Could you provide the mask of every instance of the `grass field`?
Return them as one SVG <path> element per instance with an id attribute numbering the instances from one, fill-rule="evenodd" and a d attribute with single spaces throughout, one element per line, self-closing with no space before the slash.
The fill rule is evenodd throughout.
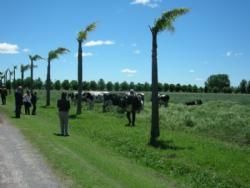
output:
<path id="1" fill-rule="evenodd" d="M 40 151 L 54 170 L 64 181 L 70 187 L 250 187 L 250 115 L 250 95 L 202 94 L 170 93 L 170 107 L 160 109 L 161 138 L 160 136 L 161 147 L 157 148 L 150 147 L 147 143 L 149 138 L 150 118 L 150 102 L 146 102 L 144 111 L 137 115 L 136 127 L 131 128 L 126 126 L 127 121 L 124 114 L 120 114 L 115 111 L 106 113 L 102 113 L 100 104 L 96 105 L 93 111 L 87 110 L 84 105 L 84 113 L 76 118 L 72 116 L 70 120 L 70 137 L 60 137 L 53 135 L 59 130 L 58 123 L 57 110 L 55 106 L 55 102 L 59 95 L 56 91 L 52 96 L 52 102 L 51 107 L 45 108 L 44 92 L 39 94 L 38 116 L 24 116 L 20 119 L 10 118 L 14 115 L 13 97 L 8 97 L 7 106 L 1 106 L 0 111 L 5 113 L 12 123 L 16 125 L 30 142 Z M 198 98 L 203 100 L 204 105 L 188 107 L 183 105 L 184 102 Z M 75 113 L 76 108 L 72 105 L 71 114 Z"/>

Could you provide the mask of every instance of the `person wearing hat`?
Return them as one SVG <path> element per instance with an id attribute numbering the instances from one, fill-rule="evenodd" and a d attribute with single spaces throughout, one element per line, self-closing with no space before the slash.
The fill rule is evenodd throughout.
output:
<path id="1" fill-rule="evenodd" d="M 21 111 L 21 107 L 23 103 L 22 91 L 22 87 L 20 86 L 16 89 L 15 94 L 15 112 L 16 118 L 20 118 Z"/>
<path id="2" fill-rule="evenodd" d="M 137 105 L 137 99 L 135 91 L 132 89 L 130 89 L 130 90 L 127 101 L 128 106 L 127 107 L 127 118 L 129 122 L 128 125 L 130 126 L 132 122 L 132 126 L 135 126 L 136 115 Z M 131 117 L 132 115 L 132 119 Z"/>

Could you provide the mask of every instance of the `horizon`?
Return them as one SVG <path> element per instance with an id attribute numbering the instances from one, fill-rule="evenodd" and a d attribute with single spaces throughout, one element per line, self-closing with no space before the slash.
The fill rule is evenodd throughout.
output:
<path id="1" fill-rule="evenodd" d="M 96 30 L 90 33 L 86 41 L 83 45 L 83 81 L 97 81 L 101 78 L 107 81 L 118 82 L 151 83 L 151 35 L 148 26 L 153 24 L 163 11 L 181 7 L 191 8 L 189 13 L 177 19 L 174 24 L 176 31 L 172 34 L 168 32 L 163 32 L 158 35 L 158 78 L 161 83 L 189 85 L 196 85 L 202 87 L 209 76 L 215 74 L 228 74 L 232 86 L 238 86 L 242 79 L 250 80 L 249 69 L 249 56 L 250 46 L 247 40 L 250 36 L 250 25 L 243 22 L 249 13 L 250 2 L 233 0 L 229 2 L 225 0 L 218 1 L 198 1 L 192 0 L 183 2 L 160 0 L 127 0 L 123 1 L 111 0 L 107 2 L 101 2 L 96 0 L 83 2 L 79 0 L 61 2 L 57 0 L 37 2 L 30 0 L 23 1 L 12 0 L 2 3 L 0 15 L 3 19 L 0 32 L 0 72 L 8 68 L 12 70 L 14 65 L 17 65 L 16 78 L 20 78 L 20 64 L 30 64 L 28 56 L 38 54 L 45 58 L 49 51 L 61 46 L 69 49 L 70 53 L 61 56 L 51 63 L 51 80 L 77 80 L 77 43 L 76 38 L 78 32 L 92 22 L 97 22 Z M 37 61 L 38 68 L 34 68 L 34 79 L 46 80 L 47 61 Z M 29 77 L 31 72 L 27 71 L 24 77 Z"/>

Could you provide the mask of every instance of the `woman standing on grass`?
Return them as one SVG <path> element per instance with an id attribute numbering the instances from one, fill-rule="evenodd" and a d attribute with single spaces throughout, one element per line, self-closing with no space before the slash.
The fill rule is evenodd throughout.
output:
<path id="1" fill-rule="evenodd" d="M 31 95 L 29 91 L 27 91 L 25 95 L 23 97 L 23 101 L 25 109 L 25 113 L 26 115 L 30 115 L 31 100 Z"/>
<path id="2" fill-rule="evenodd" d="M 69 136 L 68 131 L 68 114 L 70 107 L 70 103 L 66 98 L 66 93 L 64 92 L 62 92 L 61 97 L 62 98 L 57 101 L 57 105 L 59 113 L 59 117 L 60 123 L 61 134 L 59 135 L 64 136 Z"/>

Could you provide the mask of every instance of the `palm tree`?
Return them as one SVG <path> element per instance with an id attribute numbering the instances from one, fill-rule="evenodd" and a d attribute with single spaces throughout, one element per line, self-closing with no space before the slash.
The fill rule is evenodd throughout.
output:
<path id="1" fill-rule="evenodd" d="M 15 91 L 16 85 L 15 72 L 15 71 L 17 68 L 17 66 L 14 66 L 13 69 L 13 88 Z"/>
<path id="2" fill-rule="evenodd" d="M 59 58 L 59 55 L 65 54 L 65 53 L 69 52 L 69 50 L 65 48 L 60 47 L 55 50 L 51 50 L 48 54 L 48 59 L 47 72 L 46 89 L 46 106 L 49 106 L 50 104 L 50 90 L 51 76 L 50 69 L 51 65 L 50 65 L 52 60 L 55 59 Z"/>
<path id="3" fill-rule="evenodd" d="M 21 79 L 22 87 L 24 87 L 24 72 L 28 70 L 30 67 L 30 65 L 28 64 L 26 65 L 21 65 L 20 69 L 21 73 Z"/>
<path id="4" fill-rule="evenodd" d="M 159 121 L 159 117 L 158 98 L 158 78 L 157 57 L 157 34 L 165 30 L 172 32 L 174 32 L 175 28 L 174 29 L 173 23 L 177 17 L 185 14 L 190 10 L 186 8 L 179 8 L 168 11 L 164 12 L 161 17 L 156 20 L 154 24 L 150 29 L 152 36 L 152 110 L 151 131 L 151 135 L 149 143 L 154 146 L 156 143 L 156 139 L 160 136 Z"/>
<path id="5" fill-rule="evenodd" d="M 87 39 L 88 35 L 89 32 L 93 31 L 96 27 L 96 23 L 94 22 L 89 25 L 83 30 L 81 30 L 78 34 L 77 40 L 78 42 L 78 91 L 77 108 L 77 114 L 81 114 L 81 99 L 83 87 L 82 84 L 82 43 Z"/>
<path id="6" fill-rule="evenodd" d="M 42 57 L 38 55 L 34 55 L 34 56 L 29 55 L 29 58 L 31 62 L 30 66 L 31 76 L 30 75 L 31 79 L 31 83 L 30 87 L 32 88 L 30 88 L 32 93 L 33 90 L 33 86 L 34 88 L 33 83 L 33 70 L 34 66 L 33 62 L 39 60 L 44 59 Z"/>

